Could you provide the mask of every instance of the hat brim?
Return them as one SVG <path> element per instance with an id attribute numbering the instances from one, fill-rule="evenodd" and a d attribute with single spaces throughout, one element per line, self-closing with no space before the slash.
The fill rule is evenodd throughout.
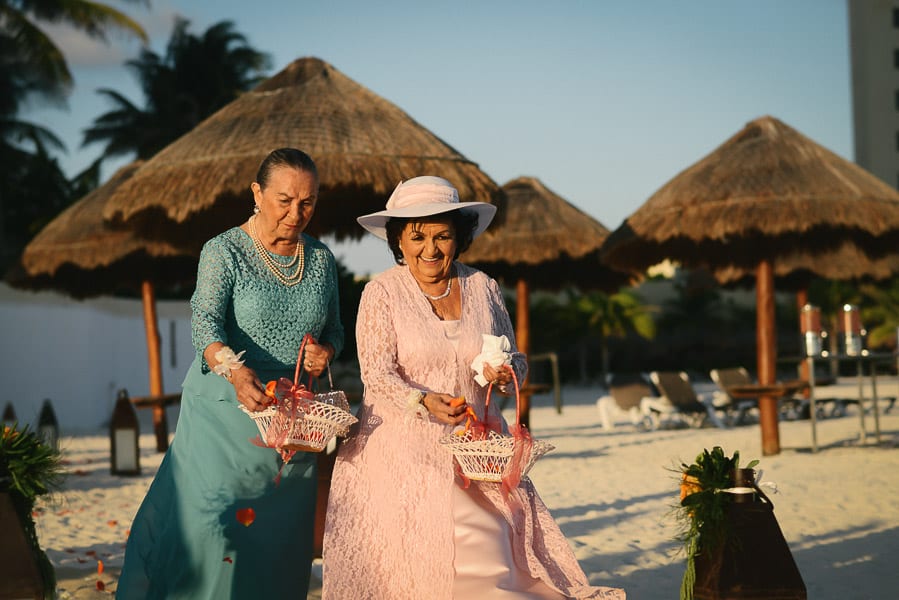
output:
<path id="1" fill-rule="evenodd" d="M 400 208 L 385 210 L 358 217 L 357 222 L 364 228 L 382 240 L 387 240 L 386 223 L 391 218 L 418 218 L 436 215 L 456 210 L 461 210 L 475 212 L 478 217 L 478 224 L 473 234 L 473 238 L 483 233 L 492 221 L 496 212 L 496 206 L 482 202 L 456 202 L 450 203 L 442 202 L 440 203 L 418 204 Z"/>

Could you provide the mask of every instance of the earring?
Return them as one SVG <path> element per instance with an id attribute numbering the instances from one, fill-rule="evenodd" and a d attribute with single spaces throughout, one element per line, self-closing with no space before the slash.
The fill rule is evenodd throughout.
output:
<path id="1" fill-rule="evenodd" d="M 253 210 L 253 214 L 259 214 L 260 212 L 260 208 L 257 203 L 256 205 L 255 203 Z"/>

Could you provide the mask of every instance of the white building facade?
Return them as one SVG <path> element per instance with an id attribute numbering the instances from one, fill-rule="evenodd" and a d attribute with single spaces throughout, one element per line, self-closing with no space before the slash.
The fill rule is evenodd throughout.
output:
<path id="1" fill-rule="evenodd" d="M 855 150 L 855 162 L 893 187 L 899 188 L 899 0 L 848 0 L 849 33 L 852 79 L 852 96 Z"/>

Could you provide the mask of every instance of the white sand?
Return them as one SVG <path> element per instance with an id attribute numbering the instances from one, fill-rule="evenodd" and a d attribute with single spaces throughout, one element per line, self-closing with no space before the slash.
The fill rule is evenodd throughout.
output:
<path id="1" fill-rule="evenodd" d="M 677 529 L 669 513 L 678 499 L 678 483 L 672 469 L 682 461 L 689 462 L 704 448 L 721 445 L 729 454 L 738 449 L 744 462 L 758 457 L 763 480 L 777 483 L 779 493 L 771 495 L 776 516 L 804 580 L 810 599 L 879 599 L 896 597 L 899 581 L 899 407 L 880 417 L 881 444 L 873 444 L 873 418 L 868 414 L 868 444 L 860 444 L 858 409 L 851 406 L 846 416 L 818 421 L 819 453 L 810 452 L 810 421 L 784 421 L 780 423 L 781 454 L 761 457 L 761 435 L 757 424 L 725 430 L 710 428 L 639 431 L 624 421 L 613 432 L 602 431 L 594 403 L 598 389 L 571 388 L 563 390 L 564 412 L 556 415 L 551 396 L 535 397 L 531 418 L 533 435 L 552 442 L 557 449 L 540 460 L 530 474 L 572 545 L 592 583 L 624 587 L 632 600 L 676 600 L 684 562 L 673 539 Z M 163 456 L 155 452 L 152 435 L 141 436 L 143 476 L 118 478 L 109 474 L 109 441 L 105 435 L 65 438 L 61 441 L 71 472 L 65 491 L 52 503 L 42 502 L 36 519 L 40 540 L 57 569 L 62 598 L 97 598 L 96 581 L 102 579 L 108 592 L 114 590 L 130 522 Z M 315 579 L 309 598 L 319 598 L 318 583 Z M 104 560 L 104 575 L 97 575 L 97 559 Z M 898 391 L 884 386 L 880 393 L 895 395 Z"/>

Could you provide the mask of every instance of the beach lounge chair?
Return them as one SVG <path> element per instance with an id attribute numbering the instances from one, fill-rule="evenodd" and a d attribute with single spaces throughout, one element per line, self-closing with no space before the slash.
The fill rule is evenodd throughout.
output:
<path id="1" fill-rule="evenodd" d="M 644 375 L 640 374 L 610 374 L 606 378 L 608 394 L 599 398 L 596 403 L 603 429 L 609 431 L 613 429 L 616 418 L 628 417 L 632 425 L 640 425 L 643 421 L 643 416 L 641 412 L 641 402 L 643 398 L 655 396 L 653 389 Z"/>
<path id="2" fill-rule="evenodd" d="M 734 368 L 712 369 L 710 373 L 711 379 L 720 389 L 714 393 L 712 401 L 716 410 L 724 413 L 725 423 L 730 426 L 742 424 L 745 419 L 747 412 L 758 408 L 758 398 L 733 398 L 726 389 L 731 386 L 746 385 L 754 383 L 747 370 L 743 366 Z"/>
<path id="3" fill-rule="evenodd" d="M 717 415 L 710 395 L 697 395 L 689 378 L 685 372 L 667 371 L 653 371 L 649 377 L 661 396 L 653 398 L 645 398 L 641 400 L 641 412 L 651 428 L 657 429 L 663 419 L 678 418 L 686 422 L 692 427 L 701 427 L 707 421 L 718 427 L 725 427 Z"/>

